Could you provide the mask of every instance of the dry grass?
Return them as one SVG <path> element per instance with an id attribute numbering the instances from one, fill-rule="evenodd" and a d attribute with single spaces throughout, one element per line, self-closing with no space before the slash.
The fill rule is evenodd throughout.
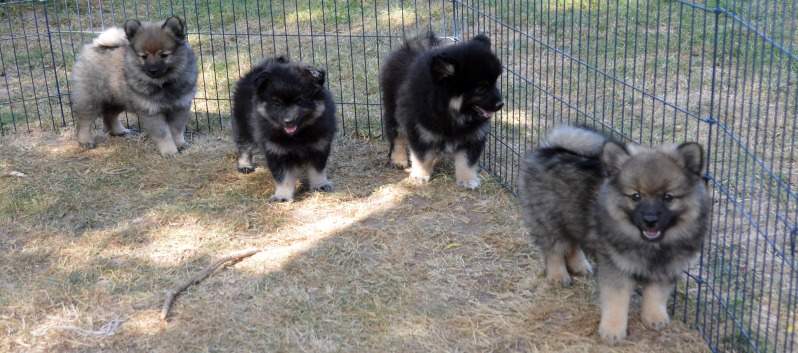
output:
<path id="1" fill-rule="evenodd" d="M 701 336 L 678 321 L 663 333 L 645 330 L 636 315 L 631 318 L 629 343 L 615 347 L 604 346 L 597 337 L 598 312 L 594 281 L 582 279 L 571 289 L 552 288 L 543 280 L 540 256 L 523 231 L 517 199 L 490 178 L 476 191 L 463 191 L 452 182 L 452 164 L 444 158 L 430 184 L 421 187 L 406 180 L 406 172 L 387 168 L 383 142 L 338 139 L 330 165 L 330 177 L 337 190 L 329 195 L 303 191 L 293 204 L 271 204 L 266 201 L 275 187 L 268 172 L 261 168 L 249 176 L 235 173 L 233 147 L 226 136 L 209 134 L 194 136 L 192 148 L 174 159 L 158 158 L 153 145 L 146 137 L 109 138 L 93 151 L 80 151 L 71 132 L 3 137 L 0 143 L 0 172 L 19 171 L 28 177 L 0 177 L 0 331 L 0 352 L 112 351 L 429 352 L 526 351 L 534 352 L 702 352 L 708 349 Z M 167 323 L 157 319 L 166 292 L 221 255 L 253 245 L 265 251 L 218 271 L 180 296 Z"/>

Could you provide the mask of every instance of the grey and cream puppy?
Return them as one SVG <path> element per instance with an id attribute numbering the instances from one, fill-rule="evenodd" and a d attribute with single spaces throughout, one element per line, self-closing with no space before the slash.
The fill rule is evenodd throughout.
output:
<path id="1" fill-rule="evenodd" d="M 543 253 L 547 278 L 553 284 L 568 286 L 572 281 L 569 273 L 588 274 L 593 270 L 584 253 L 593 255 L 596 259 L 601 313 L 599 333 L 604 341 L 613 344 L 625 340 L 630 300 L 634 287 L 639 284 L 643 289 L 641 316 L 645 327 L 657 330 L 668 325 L 667 300 L 690 261 L 699 253 L 705 238 L 710 214 L 710 200 L 703 176 L 705 172 L 704 151 L 699 143 L 689 142 L 673 145 L 646 146 L 618 143 L 597 132 L 582 128 L 563 126 L 552 130 L 543 143 L 527 155 L 522 164 L 519 186 L 519 195 L 528 231 Z"/>
<path id="2" fill-rule="evenodd" d="M 143 22 L 133 19 L 125 21 L 123 29 L 113 28 L 104 31 L 91 43 L 83 47 L 73 67 L 71 101 L 77 124 L 77 138 L 80 146 L 90 149 L 97 147 L 92 133 L 95 120 L 101 116 L 105 127 L 113 137 L 131 132 L 123 126 L 118 115 L 124 111 L 136 113 L 141 128 L 154 140 L 161 155 L 165 157 L 173 156 L 190 145 L 185 141 L 184 134 L 189 117 L 191 103 L 196 92 L 197 70 L 195 54 L 186 39 L 186 25 L 179 17 L 170 17 L 162 22 Z"/>

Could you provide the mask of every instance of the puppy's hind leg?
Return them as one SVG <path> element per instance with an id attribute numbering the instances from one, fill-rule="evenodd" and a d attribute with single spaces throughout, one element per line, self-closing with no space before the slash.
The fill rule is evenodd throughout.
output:
<path id="1" fill-rule="evenodd" d="M 398 169 L 402 169 L 406 168 L 410 165 L 408 158 L 408 146 L 406 138 L 402 132 L 398 132 L 390 141 L 390 148 L 389 155 L 391 162 L 391 166 Z"/>
<path id="2" fill-rule="evenodd" d="M 586 258 L 585 254 L 579 245 L 574 243 L 570 252 L 566 260 L 568 269 L 573 273 L 583 275 L 588 275 L 593 273 L 593 269 L 592 267 Z"/>
<path id="3" fill-rule="evenodd" d="M 123 110 L 121 109 L 106 109 L 103 113 L 103 120 L 105 128 L 109 131 L 110 135 L 115 136 L 123 136 L 131 133 L 131 131 L 123 126 L 119 118 L 119 114 L 121 114 Z"/>
<path id="4" fill-rule="evenodd" d="M 463 149 L 455 151 L 454 155 L 456 184 L 460 186 L 473 190 L 477 188 L 481 183 L 478 173 L 479 168 L 477 163 L 478 153 L 476 158 L 473 157 L 469 150 Z"/>
<path id="5" fill-rule="evenodd" d="M 396 110 L 395 92 L 393 87 L 383 88 L 383 107 L 384 111 L 383 118 L 383 123 L 384 131 L 389 142 L 389 157 L 391 166 L 398 169 L 403 169 L 409 166 L 406 134 L 400 126 L 395 116 Z M 381 81 L 381 86 L 384 84 Z"/>
<path id="6" fill-rule="evenodd" d="M 238 142 L 237 145 L 238 148 L 236 166 L 238 172 L 245 174 L 251 173 L 255 171 L 255 166 L 252 161 L 254 147 L 252 143 L 246 143 Z"/>
<path id="7" fill-rule="evenodd" d="M 567 269 L 566 260 L 566 256 L 568 255 L 572 245 L 569 241 L 562 239 L 561 240 L 557 240 L 546 249 L 544 249 L 545 255 L 545 263 L 547 280 L 549 283 L 559 285 L 566 288 L 572 284 L 570 276 Z"/>

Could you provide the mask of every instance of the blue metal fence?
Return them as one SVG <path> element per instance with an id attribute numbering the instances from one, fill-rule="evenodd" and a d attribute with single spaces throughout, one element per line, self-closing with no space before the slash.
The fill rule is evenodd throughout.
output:
<path id="1" fill-rule="evenodd" d="M 482 166 L 514 193 L 520 157 L 535 145 L 550 126 L 563 123 L 592 125 L 615 133 L 620 138 L 646 144 L 695 140 L 706 146 L 709 165 L 708 178 L 714 202 L 711 232 L 703 253 L 674 296 L 673 313 L 700 331 L 714 352 L 792 352 L 798 350 L 795 331 L 798 293 L 795 258 L 798 229 L 798 179 L 795 175 L 798 114 L 797 0 L 714 1 L 630 0 L 614 2 L 563 0 L 535 1 L 374 0 L 234 1 L 171 0 L 151 1 L 12 1 L 0 3 L 0 131 L 2 135 L 73 127 L 74 121 L 69 106 L 70 72 L 76 52 L 99 32 L 128 18 L 159 20 L 173 13 L 187 20 L 190 42 L 199 55 L 199 86 L 189 130 L 200 132 L 229 129 L 231 90 L 237 78 L 260 58 L 281 53 L 326 68 L 329 88 L 338 104 L 343 135 L 376 139 L 382 135 L 377 77 L 381 60 L 407 31 L 432 30 L 450 40 L 460 40 L 482 32 L 489 34 L 505 68 L 500 84 L 507 105 L 495 118 Z M 125 122 L 135 129 L 137 119 L 131 115 Z"/>

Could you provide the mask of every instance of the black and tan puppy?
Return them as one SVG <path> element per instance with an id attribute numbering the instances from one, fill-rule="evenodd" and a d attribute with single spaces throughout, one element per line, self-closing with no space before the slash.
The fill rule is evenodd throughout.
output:
<path id="1" fill-rule="evenodd" d="M 276 191 L 269 201 L 293 201 L 296 184 L 303 170 L 307 170 L 310 189 L 330 192 L 333 188 L 326 175 L 327 160 L 330 154 L 332 140 L 336 131 L 335 106 L 329 91 L 325 87 L 325 71 L 308 64 L 291 62 L 284 57 L 265 59 L 257 65 L 237 83 L 233 104 L 233 138 L 238 148 L 237 171 L 248 174 L 256 169 L 253 163 L 253 152 L 257 149 L 265 154 L 266 163 L 276 182 Z"/>
<path id="2" fill-rule="evenodd" d="M 496 83 L 502 71 L 501 62 L 491 51 L 489 38 L 484 35 L 478 35 L 471 39 L 457 44 L 442 46 L 433 33 L 428 34 L 408 39 L 398 48 L 391 53 L 382 67 L 380 75 L 380 85 L 382 96 L 384 128 L 390 144 L 389 155 L 392 165 L 401 168 L 411 165 L 411 178 L 418 182 L 424 183 L 430 180 L 435 160 L 439 152 L 450 152 L 454 153 L 456 184 L 475 190 L 480 184 L 477 163 L 484 149 L 485 139 L 490 127 L 490 119 L 504 104 Z"/>

